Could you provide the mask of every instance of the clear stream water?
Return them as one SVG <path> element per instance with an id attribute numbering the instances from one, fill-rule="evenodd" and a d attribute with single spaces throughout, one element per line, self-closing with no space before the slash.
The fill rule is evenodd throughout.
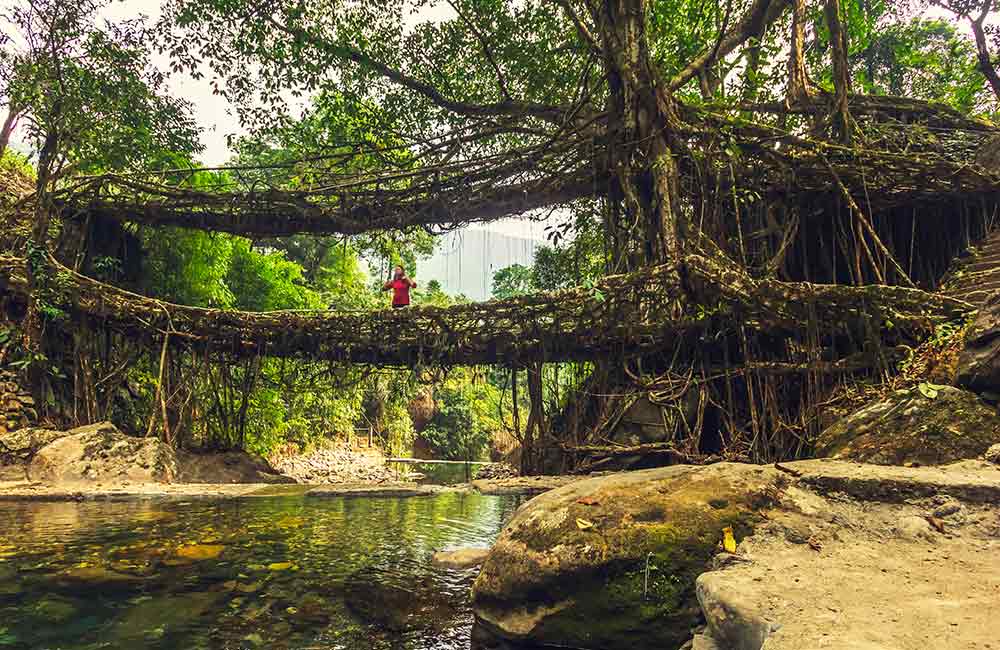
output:
<path id="1" fill-rule="evenodd" d="M 468 594 L 476 570 L 449 570 L 431 566 L 434 551 L 491 544 L 521 499 L 458 493 L 432 497 L 328 499 L 288 496 L 222 501 L 166 501 L 131 503 L 0 503 L 0 649 L 147 649 L 156 650 L 243 649 L 447 650 L 468 648 L 472 622 Z"/>

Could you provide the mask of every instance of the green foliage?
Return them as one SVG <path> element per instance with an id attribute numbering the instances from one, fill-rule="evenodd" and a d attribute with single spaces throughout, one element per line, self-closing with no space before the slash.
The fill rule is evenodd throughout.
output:
<path id="1" fill-rule="evenodd" d="M 520 264 L 514 264 L 494 272 L 492 283 L 492 297 L 499 299 L 504 299 L 527 294 L 537 290 L 532 269 Z"/>
<path id="2" fill-rule="evenodd" d="M 545 4 L 470 0 L 410 3 L 402 0 L 353 2 L 280 0 L 269 4 L 265 20 L 251 0 L 169 0 L 163 4 L 162 43 L 177 65 L 193 69 L 202 61 L 208 61 L 222 82 L 217 90 L 239 107 L 244 122 L 260 129 L 274 123 L 274 116 L 287 114 L 288 95 L 310 94 L 317 97 L 333 91 L 356 106 L 374 98 L 387 114 L 420 131 L 455 123 L 456 115 L 443 104 L 454 102 L 471 105 L 503 101 L 505 91 L 528 102 L 570 104 L 577 91 L 577 81 L 586 70 L 596 82 L 599 72 L 589 64 L 572 25 L 562 15 Z M 410 90 L 414 83 L 386 83 L 384 64 L 429 87 L 446 89 L 445 99 Z M 427 20 L 410 25 L 416 9 L 446 17 L 441 21 Z M 500 71 L 490 60 L 506 62 Z M 484 38 L 489 44 L 489 56 L 484 56 Z"/>
<path id="3" fill-rule="evenodd" d="M 195 152 L 201 149 L 188 103 L 168 96 L 164 76 L 151 65 L 148 47 L 150 35 L 141 21 L 127 21 L 116 24 L 103 24 L 98 17 L 110 0 L 32 0 L 13 6 L 1 19 L 18 35 L 0 48 L 0 91 L 10 113 L 21 116 L 21 127 L 28 140 L 40 151 L 47 140 L 56 146 L 53 169 L 71 165 L 81 171 L 97 171 L 156 167 L 169 152 Z"/>
<path id="4" fill-rule="evenodd" d="M 466 384 L 457 387 L 445 385 L 436 394 L 437 411 L 428 425 L 421 434 L 434 451 L 436 457 L 455 460 L 478 460 L 482 457 L 490 440 L 489 420 L 485 415 L 487 384 Z"/>
<path id="5" fill-rule="evenodd" d="M 28 157 L 7 147 L 0 156 L 0 173 L 6 177 L 9 173 L 25 179 L 34 179 L 35 171 L 33 166 Z"/>

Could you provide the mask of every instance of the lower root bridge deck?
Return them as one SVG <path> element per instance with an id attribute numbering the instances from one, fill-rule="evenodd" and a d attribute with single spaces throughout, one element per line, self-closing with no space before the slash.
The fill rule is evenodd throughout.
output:
<path id="1" fill-rule="evenodd" d="M 628 356 L 675 348 L 678 344 L 704 345 L 703 333 L 725 331 L 727 320 L 795 339 L 817 330 L 822 341 L 846 335 L 856 339 L 874 330 L 928 331 L 935 320 L 960 318 L 973 309 L 966 302 L 919 290 L 892 286 L 840 286 L 752 279 L 738 268 L 690 254 L 678 264 L 666 264 L 625 275 L 608 276 L 593 286 L 480 303 L 369 312 L 303 311 L 249 312 L 188 307 L 148 298 L 80 275 L 50 259 L 47 277 L 58 307 L 67 313 L 69 322 L 101 327 L 153 343 L 167 337 L 169 345 L 222 352 L 237 357 L 264 355 L 397 366 L 498 364 L 521 365 L 531 362 L 594 359 L 611 355 Z M 0 289 L 17 300 L 27 300 L 28 284 L 25 259 L 0 255 Z"/>

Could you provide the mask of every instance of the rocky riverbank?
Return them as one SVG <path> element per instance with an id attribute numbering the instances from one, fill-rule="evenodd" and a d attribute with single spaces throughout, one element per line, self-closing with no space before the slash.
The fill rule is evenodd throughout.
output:
<path id="1" fill-rule="evenodd" d="M 971 650 L 1000 633 L 996 607 L 1000 593 L 1000 466 L 979 460 L 926 468 L 880 466 L 816 459 L 774 467 L 722 463 L 704 467 L 679 466 L 586 479 L 543 494 L 520 509 L 488 555 L 474 587 L 474 605 L 480 624 L 494 636 L 510 641 L 587 648 L 683 647 L 701 650 L 812 650 L 825 647 L 874 650 L 942 647 Z M 692 639 L 691 629 L 705 628 Z"/>
<path id="2" fill-rule="evenodd" d="M 305 454 L 290 456 L 271 460 L 276 471 L 300 483 L 313 484 L 368 483 L 375 484 L 399 481 L 401 477 L 397 472 L 387 467 L 384 456 L 374 451 L 370 452 L 355 451 L 345 447 L 330 447 L 317 449 Z"/>
<path id="3" fill-rule="evenodd" d="M 223 484 L 232 483 L 293 483 L 293 479 L 279 474 L 262 459 L 242 451 L 193 453 L 175 449 L 154 437 L 127 436 L 108 421 L 64 431 L 35 427 L 0 433 L 0 475 L 3 479 L 50 485 L 69 484 L 138 484 L 203 483 Z"/>

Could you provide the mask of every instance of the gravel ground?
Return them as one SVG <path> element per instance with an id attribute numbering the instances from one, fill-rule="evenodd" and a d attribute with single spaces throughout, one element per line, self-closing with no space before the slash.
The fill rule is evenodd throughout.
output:
<path id="1" fill-rule="evenodd" d="M 346 448 L 328 448 L 316 450 L 307 454 L 285 458 L 272 463 L 275 470 L 301 483 L 322 484 L 355 483 L 359 482 L 376 483 L 399 481 L 400 477 L 396 472 L 386 466 L 385 459 L 381 454 L 354 451 Z"/>

